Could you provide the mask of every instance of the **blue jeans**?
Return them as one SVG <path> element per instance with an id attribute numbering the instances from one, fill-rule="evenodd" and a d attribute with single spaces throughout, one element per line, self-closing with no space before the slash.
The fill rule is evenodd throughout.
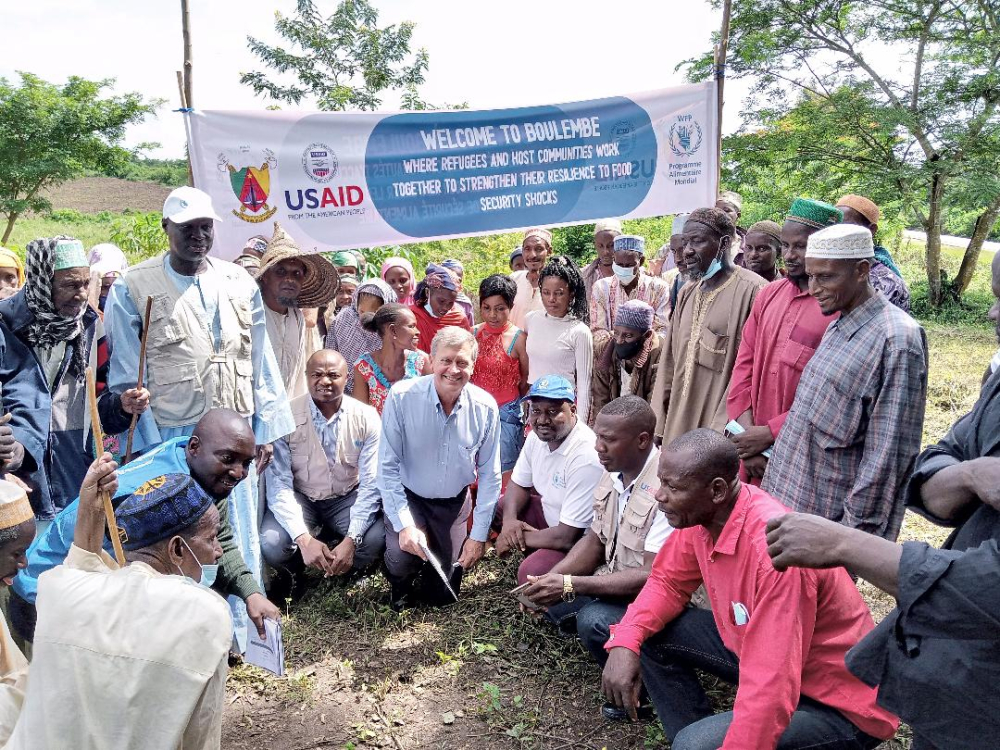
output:
<path id="1" fill-rule="evenodd" d="M 688 607 L 659 633 L 645 642 L 641 654 L 642 678 L 667 737 L 672 740 L 672 750 L 714 750 L 722 745 L 733 718 L 733 711 L 715 714 L 695 672 L 697 668 L 734 684 L 739 684 L 738 658 L 722 644 L 711 611 Z M 809 748 L 828 750 L 866 750 L 877 747 L 881 741 L 864 733 L 836 710 L 802 695 L 788 726 L 778 742 L 778 750 Z M 776 669 L 786 668 L 781 664 L 775 664 Z"/>
<path id="2" fill-rule="evenodd" d="M 500 437 L 501 471 L 505 472 L 512 471 L 525 441 L 524 430 L 524 425 L 521 419 L 521 399 L 515 399 L 499 407 L 500 425 Z"/>
<path id="3" fill-rule="evenodd" d="M 572 602 L 560 602 L 550 607 L 545 614 L 547 618 L 564 632 L 572 633 L 574 626 L 576 634 L 586 649 L 603 669 L 608 656 L 604 646 L 610 635 L 610 626 L 619 622 L 625 613 L 628 605 L 604 601 L 593 597 L 579 596 Z"/>

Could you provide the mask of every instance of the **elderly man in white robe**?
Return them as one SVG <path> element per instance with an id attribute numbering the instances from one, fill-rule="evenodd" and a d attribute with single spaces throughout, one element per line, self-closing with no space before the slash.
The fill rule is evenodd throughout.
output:
<path id="1" fill-rule="evenodd" d="M 162 225 L 169 241 L 169 251 L 130 268 L 125 277 L 115 282 L 109 294 L 105 316 L 110 353 L 109 389 L 116 393 L 135 387 L 139 366 L 140 341 L 144 327 L 149 329 L 144 383 L 150 392 L 150 409 L 139 419 L 134 446 L 140 452 L 172 438 L 190 436 L 200 418 L 212 408 L 230 408 L 249 420 L 257 440 L 256 470 L 236 485 L 229 498 L 231 524 L 245 562 L 258 584 L 262 586 L 259 532 L 258 474 L 270 463 L 274 441 L 294 431 L 294 424 L 281 373 L 267 336 L 264 306 L 259 288 L 243 268 L 209 256 L 214 240 L 214 222 L 219 219 L 207 194 L 194 188 L 181 186 L 165 200 Z M 245 651 L 248 616 L 243 601 L 231 596 L 236 648 Z M 148 322 L 145 318 L 146 300 L 153 299 Z"/>
<path id="2" fill-rule="evenodd" d="M 273 235 L 261 260 L 259 274 L 255 277 L 263 299 L 268 337 L 278 363 L 289 400 L 306 395 L 305 363 L 318 346 L 301 308 L 316 308 L 325 306 L 337 295 L 339 284 L 338 275 L 332 264 L 319 254 L 304 252 L 276 221 Z"/>
<path id="3" fill-rule="evenodd" d="M 217 538 L 220 516 L 211 497 L 187 474 L 167 474 L 146 482 L 117 507 L 117 531 L 129 563 L 121 568 L 103 550 L 105 518 L 100 492 L 117 490 L 116 465 L 106 453 L 89 470 L 82 484 L 73 544 L 64 564 L 42 574 L 39 579 L 38 608 L 31 672 L 22 710 L 5 750 L 22 750 L 73 746 L 77 750 L 173 750 L 220 747 L 232 618 L 224 599 L 209 589 L 222 550 Z"/>

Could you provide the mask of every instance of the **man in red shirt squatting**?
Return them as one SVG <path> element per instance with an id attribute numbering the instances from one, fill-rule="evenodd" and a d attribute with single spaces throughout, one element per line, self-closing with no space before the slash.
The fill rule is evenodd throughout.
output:
<path id="1" fill-rule="evenodd" d="M 766 524 L 787 509 L 764 491 L 738 481 L 739 455 L 726 437 L 703 428 L 682 435 L 661 451 L 657 504 L 675 530 L 658 553 L 646 584 L 619 624 L 612 627 L 602 688 L 607 699 L 636 717 L 640 688 L 644 684 L 673 750 L 750 750 L 808 748 L 839 750 L 872 748 L 895 734 L 899 720 L 876 705 L 876 692 L 846 671 L 845 653 L 875 627 L 866 605 L 845 569 L 775 571 L 767 551 Z M 714 715 L 694 669 L 706 671 L 739 686 L 733 711 Z M 713 611 L 689 607 L 690 596 L 704 582 Z"/>

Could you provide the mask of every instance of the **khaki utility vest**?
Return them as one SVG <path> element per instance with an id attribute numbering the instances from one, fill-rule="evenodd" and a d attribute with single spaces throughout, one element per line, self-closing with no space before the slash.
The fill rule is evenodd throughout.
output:
<path id="1" fill-rule="evenodd" d="M 659 488 L 659 481 L 657 477 L 658 449 L 653 448 L 655 455 L 636 480 L 633 489 L 625 506 L 620 525 L 618 519 L 618 506 L 619 492 L 614 488 L 611 472 L 605 472 L 595 491 L 594 516 L 592 528 L 599 531 L 605 543 L 605 564 L 596 571 L 596 575 L 618 572 L 627 569 L 641 568 L 644 563 L 644 544 L 657 512 L 655 494 Z"/>
<path id="2" fill-rule="evenodd" d="M 380 430 L 380 419 L 375 409 L 348 396 L 343 397 L 337 440 L 337 454 L 333 463 L 325 452 L 312 419 L 311 396 L 306 394 L 290 401 L 296 430 L 287 438 L 290 452 L 293 488 L 313 502 L 345 495 L 359 485 L 358 459 L 362 448 L 369 437 Z"/>
<path id="3" fill-rule="evenodd" d="M 149 328 L 147 344 L 147 387 L 150 392 L 150 406 L 157 426 L 172 427 L 194 424 L 212 408 L 229 408 L 248 418 L 254 412 L 252 352 L 252 299 L 257 290 L 256 284 L 243 269 L 234 264 L 212 259 L 213 268 L 224 277 L 219 284 L 220 350 L 216 351 L 210 329 L 192 306 L 181 298 L 181 293 L 167 276 L 163 268 L 164 256 L 160 255 L 132 267 L 127 273 L 124 280 L 141 318 L 144 314 L 147 297 L 153 298 L 149 321 L 142 320 L 142 325 Z"/>

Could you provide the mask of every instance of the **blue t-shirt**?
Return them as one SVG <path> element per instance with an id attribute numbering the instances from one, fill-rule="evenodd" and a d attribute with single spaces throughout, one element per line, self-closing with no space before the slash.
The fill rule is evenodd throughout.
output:
<path id="1" fill-rule="evenodd" d="M 38 577 L 44 572 L 62 564 L 67 556 L 74 537 L 79 497 L 59 513 L 42 534 L 37 536 L 27 551 L 27 568 L 19 571 L 14 580 L 13 589 L 17 595 L 34 604 L 37 594 Z M 190 438 L 182 437 L 166 441 L 118 470 L 118 489 L 113 499 L 120 500 L 131 494 L 147 481 L 168 473 L 191 474 L 186 461 L 185 448 Z M 110 540 L 105 538 L 104 548 L 110 554 L 114 554 Z"/>

